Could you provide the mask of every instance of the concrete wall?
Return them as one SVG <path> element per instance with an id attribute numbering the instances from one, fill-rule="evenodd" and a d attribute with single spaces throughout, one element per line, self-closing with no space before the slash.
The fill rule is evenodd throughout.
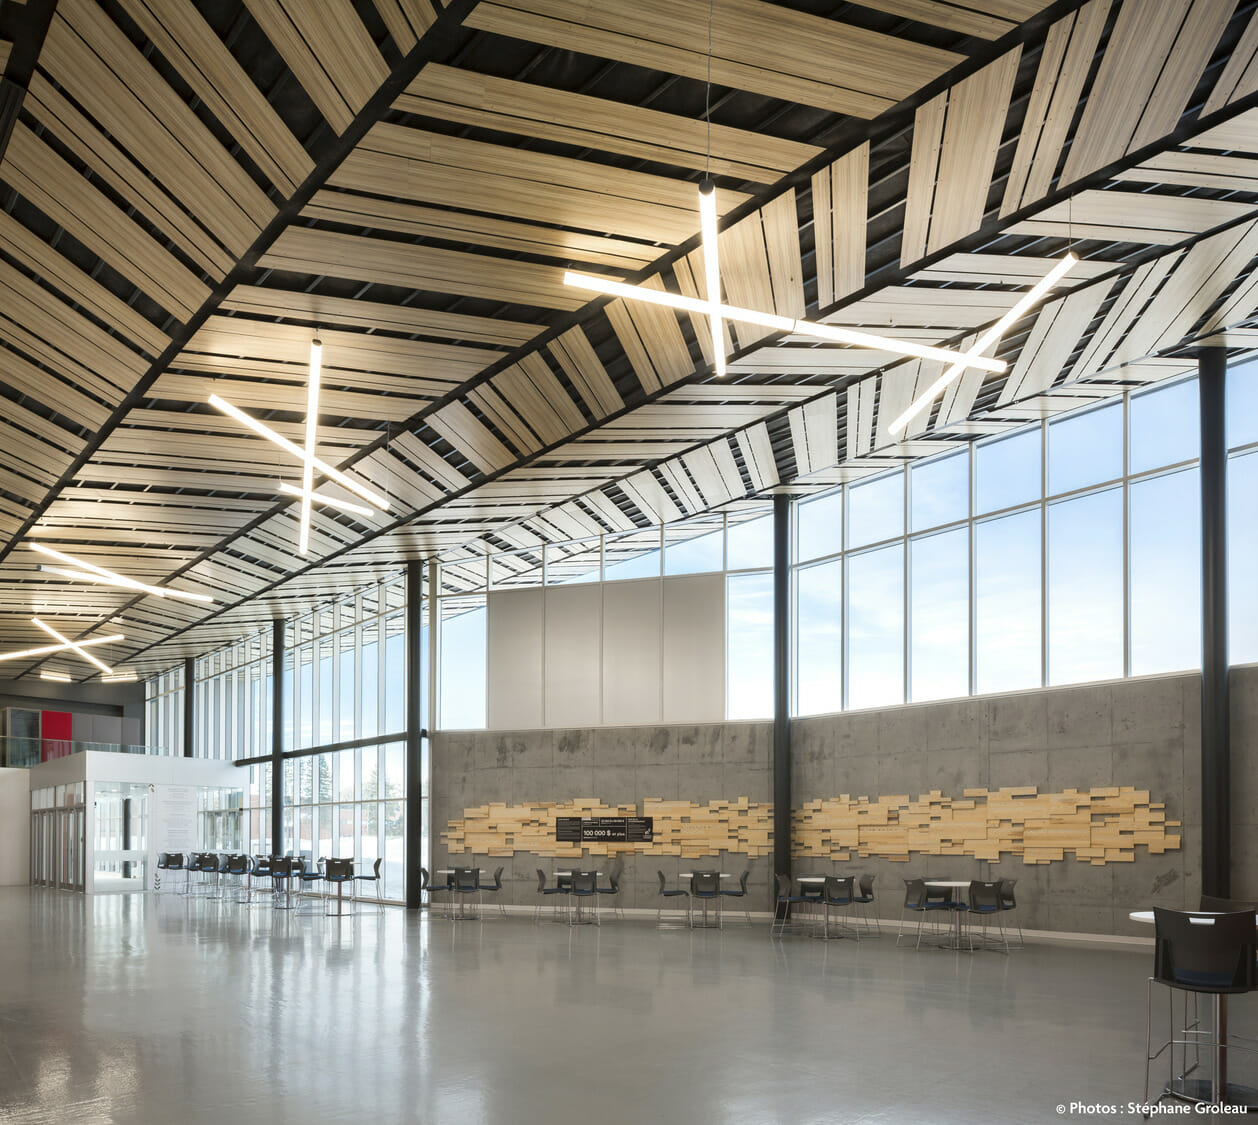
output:
<path id="1" fill-rule="evenodd" d="M 1111 785 L 1148 789 L 1154 802 L 1165 802 L 1168 819 L 1183 821 L 1181 850 L 1153 856 L 1139 846 L 1134 861 L 1094 866 L 1070 857 L 1045 865 L 1028 865 L 1013 856 L 991 864 L 964 857 L 922 856 L 905 863 L 872 859 L 853 864 L 805 861 L 819 871 L 861 869 L 878 873 L 877 886 L 888 900 L 902 895 L 902 878 L 920 873 L 955 878 L 1016 878 L 1020 920 L 1026 929 L 1150 936 L 1149 927 L 1128 921 L 1128 912 L 1160 905 L 1181 909 L 1197 905 L 1200 893 L 1200 679 L 1195 674 L 1137 679 L 802 719 L 792 724 L 794 802 L 839 794 L 918 794 L 935 788 L 954 796 L 971 787 L 1038 786 L 1042 793 Z"/>
<path id="2" fill-rule="evenodd" d="M 597 797 L 610 804 L 640 802 L 649 797 L 706 802 L 726 796 L 767 803 L 773 798 L 770 773 L 771 727 L 769 723 L 717 723 L 713 724 L 501 732 L 439 732 L 432 739 L 432 849 L 434 870 L 450 865 L 450 857 L 439 837 L 449 820 L 462 816 L 464 809 L 491 802 L 560 801 L 576 797 Z M 563 862 L 525 852 L 503 858 L 461 853 L 454 859 L 461 865 L 477 865 L 489 873 L 503 864 L 506 902 L 535 906 L 538 866 L 549 875 Z M 679 871 L 690 871 L 698 861 L 666 856 L 626 856 L 622 907 L 656 908 L 657 870 L 663 870 L 672 886 Z M 753 860 L 751 886 L 756 909 L 768 909 L 771 859 Z M 747 865 L 742 857 L 721 857 L 724 870 L 737 872 Z M 610 860 L 601 857 L 596 868 L 606 871 Z"/>
<path id="3" fill-rule="evenodd" d="M 1127 785 L 1150 790 L 1152 801 L 1165 803 L 1168 819 L 1183 821 L 1181 850 L 1153 856 L 1140 846 L 1133 861 L 1096 866 L 1070 858 L 1046 865 L 1028 865 L 1013 857 L 991 864 L 963 857 L 916 856 L 908 863 L 875 859 L 841 862 L 800 859 L 810 871 L 875 871 L 883 916 L 898 916 L 904 877 L 921 873 L 958 879 L 1016 877 L 1023 927 L 1061 931 L 1150 936 L 1147 928 L 1128 921 L 1128 912 L 1156 905 L 1195 907 L 1200 893 L 1200 683 L 1196 673 L 1129 680 L 796 719 L 792 724 L 792 780 L 795 803 L 841 795 L 919 794 L 934 789 L 956 796 L 969 787 L 1037 786 L 1043 792 Z M 503 732 L 440 732 L 433 738 L 433 867 L 450 863 L 438 833 L 464 809 L 492 801 L 513 802 L 592 796 L 614 804 L 655 796 L 699 801 L 746 796 L 754 801 L 771 801 L 771 726 L 767 722 Z M 1258 896 L 1258 666 L 1233 670 L 1234 895 Z M 627 858 L 628 906 L 655 907 L 657 867 L 669 876 L 697 861 L 642 856 Z M 510 902 L 534 904 L 537 868 L 553 871 L 558 861 L 518 853 L 514 858 L 469 857 L 485 869 L 505 863 Z M 757 908 L 767 906 L 770 860 L 752 861 Z M 741 857 L 721 856 L 724 871 L 741 869 Z"/>
<path id="4" fill-rule="evenodd" d="M 0 768 L 0 886 L 28 885 L 29 881 L 29 845 L 30 829 L 29 770 Z"/>

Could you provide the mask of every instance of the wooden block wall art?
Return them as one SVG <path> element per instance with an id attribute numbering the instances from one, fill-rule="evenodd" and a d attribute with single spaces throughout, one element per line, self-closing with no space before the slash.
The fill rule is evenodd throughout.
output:
<path id="1" fill-rule="evenodd" d="M 584 854 L 604 856 L 623 854 L 669 855 L 692 859 L 714 856 L 724 851 L 755 858 L 770 854 L 772 846 L 772 806 L 741 797 L 734 800 L 717 800 L 706 803 L 646 798 L 640 812 L 635 804 L 608 805 L 595 798 L 576 798 L 561 802 L 540 802 L 521 805 L 494 803 L 465 809 L 461 818 L 449 821 L 440 838 L 448 851 L 507 857 L 518 852 L 556 858 L 579 858 Z M 556 817 L 640 816 L 653 817 L 653 841 L 638 843 L 586 841 L 582 844 L 560 844 L 556 839 Z"/>
<path id="2" fill-rule="evenodd" d="M 841 797 L 810 801 L 793 813 L 794 855 L 839 860 L 875 857 L 907 862 L 912 854 L 968 856 L 994 862 L 1004 855 L 1018 856 L 1029 865 L 1063 860 L 1068 853 L 1093 865 L 1134 861 L 1139 845 L 1153 855 L 1181 849 L 1181 835 L 1167 831 L 1181 826 L 1179 821 L 1166 820 L 1164 804 L 1151 802 L 1149 791 L 1126 787 L 1106 787 L 1041 794 L 1036 787 L 1008 787 L 997 790 L 965 789 L 962 798 L 945 797 L 938 789 L 912 799 L 908 795 Z"/>

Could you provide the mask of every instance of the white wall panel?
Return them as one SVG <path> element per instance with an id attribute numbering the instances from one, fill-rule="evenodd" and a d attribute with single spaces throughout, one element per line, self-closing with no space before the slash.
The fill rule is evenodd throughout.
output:
<path id="1" fill-rule="evenodd" d="M 603 584 L 603 722 L 609 724 L 660 721 L 661 584 L 658 579 L 635 580 Z"/>
<path id="2" fill-rule="evenodd" d="M 601 720 L 601 678 L 602 588 L 598 583 L 584 585 L 548 587 L 545 593 L 545 725 L 551 727 L 583 726 L 598 725 Z"/>
<path id="3" fill-rule="evenodd" d="M 725 574 L 716 574 L 668 577 L 663 580 L 663 633 L 662 644 L 663 722 L 702 722 L 721 721 L 725 716 Z"/>
<path id="4" fill-rule="evenodd" d="M 488 597 L 488 677 L 487 726 L 491 729 L 514 729 L 540 727 L 543 723 L 543 588 L 492 591 Z"/>

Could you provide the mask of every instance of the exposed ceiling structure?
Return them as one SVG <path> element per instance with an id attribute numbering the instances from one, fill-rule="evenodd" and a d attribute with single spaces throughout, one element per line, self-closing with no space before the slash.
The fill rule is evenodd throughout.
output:
<path id="1" fill-rule="evenodd" d="M 1192 368 L 1191 343 L 1210 337 L 1245 351 L 1258 294 L 1258 28 L 1254 0 L 864 0 L 634 0 L 214 0 L 0 0 L 0 652 L 44 642 L 32 615 L 75 640 L 122 633 L 126 641 L 96 649 L 116 665 L 150 675 L 394 570 L 403 558 L 459 559 L 670 522 L 777 491 L 824 488 Z M 998 346 L 1008 372 L 969 370 L 897 441 L 888 426 L 942 366 L 726 322 L 730 376 L 715 380 L 706 318 L 565 287 L 566 267 L 698 296 L 704 290 L 696 186 L 708 166 L 717 184 L 722 278 L 729 303 L 965 349 L 1070 247 L 1084 259 Z M 324 345 L 318 456 L 390 498 L 390 511 L 362 517 L 316 506 L 308 556 L 296 553 L 298 501 L 275 492 L 300 466 L 207 404 L 218 393 L 299 444 L 304 426 L 307 351 L 317 325 Z M 213 595 L 212 606 L 68 580 L 40 569 L 34 541 L 149 583 Z"/>

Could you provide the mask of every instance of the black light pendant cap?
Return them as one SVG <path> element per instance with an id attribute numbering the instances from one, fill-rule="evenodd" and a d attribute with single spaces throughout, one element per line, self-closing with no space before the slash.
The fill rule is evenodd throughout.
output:
<path id="1" fill-rule="evenodd" d="M 710 176 L 706 176 L 699 182 L 699 191 L 703 194 L 708 195 L 715 193 L 715 182 Z"/>

